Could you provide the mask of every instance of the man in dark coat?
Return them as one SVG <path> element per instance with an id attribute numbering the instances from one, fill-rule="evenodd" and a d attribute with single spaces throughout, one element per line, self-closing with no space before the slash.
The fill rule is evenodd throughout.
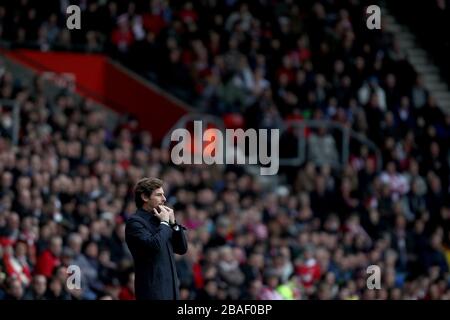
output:
<path id="1" fill-rule="evenodd" d="M 155 178 L 144 178 L 137 183 L 134 190 L 137 212 L 128 219 L 126 225 L 126 242 L 134 259 L 135 277 L 135 291 L 137 300 L 151 299 L 156 300 L 174 300 L 179 299 L 179 283 L 175 263 L 174 254 L 185 254 L 187 250 L 187 242 L 183 227 L 176 223 L 173 210 L 165 205 L 166 200 L 162 186 L 164 182 Z"/>

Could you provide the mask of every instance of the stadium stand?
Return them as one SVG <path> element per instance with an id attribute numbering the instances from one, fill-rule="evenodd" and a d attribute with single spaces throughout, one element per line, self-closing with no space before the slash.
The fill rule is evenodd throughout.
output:
<path id="1" fill-rule="evenodd" d="M 410 299 L 421 300 L 450 299 L 450 236 L 449 167 L 450 115 L 442 111 L 398 46 L 393 35 L 382 30 L 368 30 L 362 17 L 367 1 L 223 1 L 78 1 L 83 10 L 82 31 L 65 30 L 64 1 L 53 0 L 40 7 L 37 1 L 0 2 L 0 34 L 7 47 L 108 54 L 127 67 L 202 112 L 220 116 L 229 125 L 239 123 L 248 128 L 283 128 L 288 120 L 318 120 L 338 122 L 376 143 L 382 155 L 381 171 L 368 148 L 352 146 L 348 163 L 334 168 L 328 160 L 339 157 L 339 136 L 325 130 L 310 130 L 307 162 L 299 167 L 283 167 L 280 173 L 283 183 L 270 190 L 240 166 L 227 166 L 225 170 L 208 165 L 176 166 L 171 163 L 168 151 L 155 144 L 149 132 L 137 130 L 134 122 L 125 119 L 110 130 L 105 122 L 106 110 L 93 108 L 87 100 L 76 102 L 70 94 L 63 92 L 54 99 L 49 97 L 36 81 L 28 87 L 4 66 L 0 73 L 0 169 L 0 299 L 134 300 L 132 259 L 124 241 L 124 221 L 134 212 L 133 185 L 142 176 L 157 176 L 167 182 L 168 203 L 176 209 L 180 222 L 188 228 L 189 252 L 176 258 L 183 299 L 219 300 L 254 299 Z M 382 270 L 382 289 L 368 290 L 366 267 L 377 264 Z M 67 289 L 68 266 L 77 264 L 82 270 L 82 289 Z M 13 145 L 13 109 L 4 102 L 13 100 L 21 105 L 18 145 Z"/>

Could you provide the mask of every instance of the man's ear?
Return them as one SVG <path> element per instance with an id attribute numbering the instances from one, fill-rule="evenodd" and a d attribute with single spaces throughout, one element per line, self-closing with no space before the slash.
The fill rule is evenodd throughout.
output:
<path id="1" fill-rule="evenodd" d="M 149 196 L 146 195 L 142 193 L 141 195 L 141 199 L 145 202 L 143 203 L 147 203 L 149 200 Z"/>

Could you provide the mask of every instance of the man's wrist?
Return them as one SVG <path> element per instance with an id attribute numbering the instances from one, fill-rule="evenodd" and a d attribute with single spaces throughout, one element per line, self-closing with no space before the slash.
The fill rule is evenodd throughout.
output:
<path id="1" fill-rule="evenodd" d="M 163 220 L 159 223 L 162 224 L 166 225 L 170 227 L 169 221 Z"/>

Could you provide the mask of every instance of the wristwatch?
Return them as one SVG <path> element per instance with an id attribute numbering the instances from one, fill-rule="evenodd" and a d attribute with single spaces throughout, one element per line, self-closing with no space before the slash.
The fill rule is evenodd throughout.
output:
<path id="1" fill-rule="evenodd" d="M 179 225 L 177 224 L 176 220 L 172 223 L 170 223 L 170 225 L 173 229 L 175 231 L 179 231 L 180 229 Z"/>

